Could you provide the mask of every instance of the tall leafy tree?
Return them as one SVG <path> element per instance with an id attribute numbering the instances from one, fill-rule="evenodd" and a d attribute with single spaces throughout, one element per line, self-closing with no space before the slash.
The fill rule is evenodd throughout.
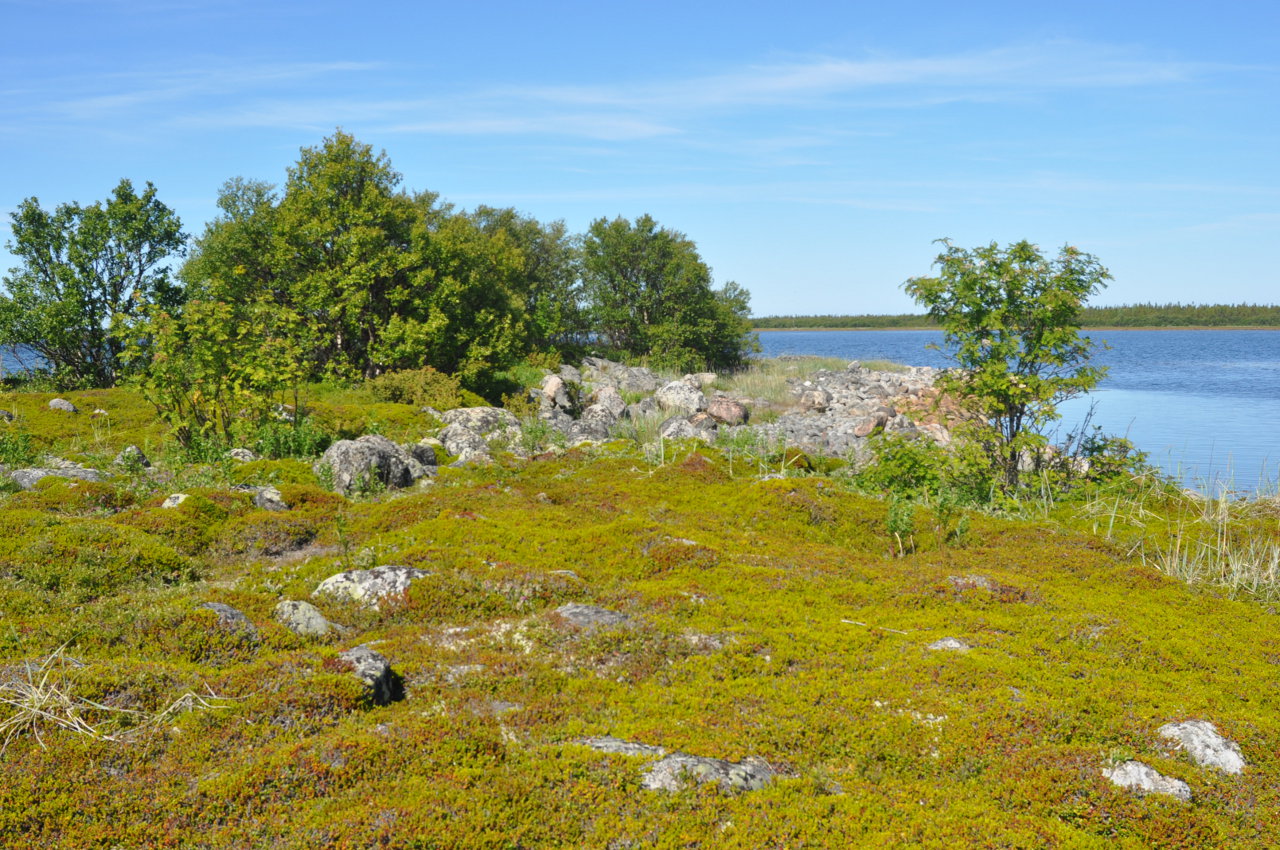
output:
<path id="1" fill-rule="evenodd" d="M 943 376 L 943 386 L 975 401 L 991 425 L 993 461 L 1002 473 L 1006 486 L 1017 486 L 1021 453 L 1036 450 L 1045 442 L 1038 430 L 1057 417 L 1057 404 L 1094 387 L 1105 374 L 1105 368 L 1088 365 L 1092 342 L 1080 334 L 1080 316 L 1086 299 L 1104 287 L 1111 276 L 1095 257 L 1066 245 L 1053 260 L 1045 258 L 1036 246 L 1024 240 L 1001 248 L 995 243 L 969 250 L 940 239 L 943 249 L 937 256 L 938 276 L 911 278 L 903 288 L 928 310 L 928 315 L 939 323 L 958 369 Z"/>
<path id="2" fill-rule="evenodd" d="M 747 293 L 734 283 L 719 291 L 713 290 L 711 270 L 701 259 L 693 241 L 679 232 L 660 227 L 650 216 L 644 215 L 631 222 L 621 217 L 610 220 L 602 218 L 592 223 L 582 243 L 583 286 L 592 328 L 600 339 L 624 354 L 651 358 L 655 363 L 679 369 L 692 369 L 708 365 L 716 368 L 737 366 L 754 347 L 747 315 Z"/>
<path id="3" fill-rule="evenodd" d="M 373 350 L 382 329 L 410 298 L 410 276 L 416 261 L 410 240 L 419 208 L 412 197 L 398 189 L 402 176 L 393 170 L 385 152 L 377 154 L 345 132 L 338 131 L 315 148 L 304 148 L 297 164 L 289 170 L 282 198 L 274 214 L 272 267 L 281 280 L 290 307 L 298 311 L 314 335 L 314 358 L 334 372 L 370 376 L 378 372 Z"/>
<path id="4" fill-rule="evenodd" d="M 34 197 L 24 200 L 11 215 L 13 240 L 6 247 L 23 262 L 3 279 L 5 295 L 0 297 L 0 343 L 26 346 L 38 352 L 62 384 L 111 386 L 121 377 L 122 355 L 136 321 L 148 305 L 175 306 L 181 301 L 181 290 L 170 277 L 169 259 L 183 252 L 185 239 L 178 216 L 156 198 L 156 189 L 149 181 L 139 194 L 128 179 L 121 180 L 107 200 L 86 206 L 65 202 L 49 213 Z"/>

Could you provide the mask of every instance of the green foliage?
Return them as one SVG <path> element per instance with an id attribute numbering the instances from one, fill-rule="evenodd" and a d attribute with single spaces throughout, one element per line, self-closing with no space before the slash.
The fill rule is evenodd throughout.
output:
<path id="1" fill-rule="evenodd" d="M 185 239 L 178 216 L 156 198 L 156 189 L 149 183 L 139 195 L 128 180 L 121 180 L 108 200 L 81 207 L 78 203 L 62 203 L 52 213 L 42 209 L 37 198 L 28 198 L 10 215 L 13 240 L 6 246 L 23 263 L 2 280 L 7 295 L 0 297 L 0 344 L 29 346 L 44 358 L 59 387 L 110 386 L 121 377 L 126 343 L 137 338 L 136 323 L 151 304 L 171 309 L 181 301 L 180 290 L 169 280 L 168 258 L 182 252 Z"/>
<path id="2" fill-rule="evenodd" d="M 427 406 L 443 411 L 454 409 L 463 405 L 461 381 L 458 377 L 445 374 L 430 366 L 421 368 L 386 372 L 367 383 L 375 397 L 383 401 L 420 407 Z"/>
<path id="3" fill-rule="evenodd" d="M 730 368 L 741 364 L 749 353 L 759 348 L 750 333 L 748 292 L 731 281 L 720 290 L 712 289 L 711 269 L 700 259 L 694 242 L 681 233 L 661 227 L 646 214 L 632 223 L 620 217 L 610 221 L 603 218 L 593 221 L 583 242 L 583 287 L 592 329 L 600 341 L 626 355 L 649 358 L 656 366 L 685 372 L 702 368 Z"/>
<path id="4" fill-rule="evenodd" d="M 333 437 L 310 416 L 303 414 L 294 414 L 293 421 L 274 419 L 263 422 L 248 433 L 246 442 L 259 454 L 270 459 L 293 458 L 310 458 L 320 454 L 333 442 Z"/>
<path id="5" fill-rule="evenodd" d="M 903 285 L 907 292 L 928 308 L 929 314 L 942 328 L 959 370 L 943 374 L 940 387 L 973 400 L 993 427 L 993 456 L 1009 489 L 1017 486 L 1021 453 L 1042 447 L 1037 431 L 1057 416 L 1056 404 L 1095 386 L 1106 370 L 1087 365 L 1092 342 L 1079 334 L 1081 311 L 1085 300 L 1104 286 L 1111 274 L 1092 256 L 1066 245 L 1054 260 L 1046 260 L 1034 245 L 1024 241 L 1001 248 L 995 243 L 967 251 L 941 239 L 944 249 L 935 260 L 941 271 L 936 278 L 912 278 Z"/>
<path id="6" fill-rule="evenodd" d="M 892 548 L 895 556 L 902 557 L 916 548 L 913 536 L 915 528 L 916 502 L 893 492 L 889 498 L 886 527 L 892 539 Z"/>
<path id="7" fill-rule="evenodd" d="M 37 454 L 29 433 L 11 425 L 0 425 L 0 465 L 15 467 L 28 466 L 36 460 Z"/>
<path id="8" fill-rule="evenodd" d="M 72 521 L 33 532 L 20 538 L 7 540 L 0 544 L 0 570 L 27 586 L 67 603 L 86 602 L 140 582 L 171 583 L 193 579 L 196 575 L 195 566 L 190 560 L 135 529 L 104 522 Z"/>

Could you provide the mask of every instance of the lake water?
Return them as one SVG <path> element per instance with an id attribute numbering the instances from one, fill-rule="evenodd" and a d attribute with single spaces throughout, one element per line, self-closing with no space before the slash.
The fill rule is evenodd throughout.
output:
<path id="1" fill-rule="evenodd" d="M 1223 488 L 1243 493 L 1274 492 L 1280 476 L 1280 330 L 1095 330 L 1086 334 L 1109 347 L 1095 353 L 1094 361 L 1110 368 L 1107 376 L 1095 392 L 1062 405 L 1061 434 L 1078 424 L 1095 404 L 1092 422 L 1108 433 L 1126 436 L 1150 456 L 1151 462 L 1189 486 L 1216 494 Z M 889 359 L 906 365 L 951 366 L 945 354 L 925 347 L 943 342 L 940 331 L 763 331 L 759 333 L 764 355 L 797 354 L 828 356 L 851 360 Z"/>

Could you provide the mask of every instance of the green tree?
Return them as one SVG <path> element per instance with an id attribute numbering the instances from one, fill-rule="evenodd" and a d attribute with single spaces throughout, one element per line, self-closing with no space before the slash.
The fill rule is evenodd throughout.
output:
<path id="1" fill-rule="evenodd" d="M 181 289 L 170 279 L 169 258 L 182 252 L 186 238 L 177 215 L 157 199 L 155 187 L 149 183 L 140 195 L 128 179 L 121 180 L 108 200 L 85 206 L 69 202 L 48 213 L 34 197 L 24 200 L 11 215 L 13 240 L 6 247 L 23 262 L 2 280 L 6 294 L 0 297 L 0 344 L 29 346 L 42 356 L 60 383 L 70 385 L 113 386 L 120 377 L 122 353 L 142 312 L 151 304 L 172 308 L 181 302 Z"/>
<path id="2" fill-rule="evenodd" d="M 398 189 L 402 177 L 393 170 L 385 152 L 379 154 L 340 130 L 316 148 L 303 148 L 297 165 L 289 169 L 282 199 L 274 213 L 272 271 L 279 276 L 284 298 L 303 318 L 313 337 L 311 345 L 315 362 L 333 372 L 371 377 L 379 370 L 372 353 L 383 328 L 411 297 L 410 276 L 415 260 L 410 239 L 419 208 L 414 199 Z"/>
<path id="3" fill-rule="evenodd" d="M 529 344 L 538 351 L 563 350 L 582 340 L 584 327 L 581 304 L 580 261 L 579 240 L 569 234 L 563 220 L 545 224 L 532 217 L 523 215 L 511 208 L 480 206 L 470 215 L 482 231 L 491 236 L 504 234 L 521 253 L 520 267 L 512 285 L 523 300 L 529 331 Z"/>
<path id="4" fill-rule="evenodd" d="M 1024 240 L 1001 249 L 996 243 L 966 251 L 940 239 L 943 249 L 934 262 L 940 270 L 938 276 L 910 278 L 903 286 L 941 327 L 947 344 L 954 347 L 953 359 L 959 368 L 943 375 L 943 387 L 972 399 L 991 425 L 991 455 L 1008 488 L 1017 486 L 1021 453 L 1038 450 L 1045 442 L 1038 431 L 1057 416 L 1058 403 L 1095 387 L 1106 369 L 1088 365 L 1092 342 L 1079 334 L 1081 313 L 1086 299 L 1103 288 L 1111 276 L 1095 257 L 1066 245 L 1053 260 L 1044 258 L 1036 246 Z"/>
<path id="5" fill-rule="evenodd" d="M 263 300 L 241 304 L 219 301 L 191 300 L 179 314 L 154 307 L 139 328 L 146 345 L 135 343 L 125 354 L 140 365 L 138 385 L 181 445 L 189 447 L 201 440 L 211 438 L 224 444 L 231 440 L 234 425 L 242 420 L 255 424 L 268 417 L 274 394 L 294 389 L 303 376 L 299 328 L 300 318 L 293 312 Z"/>
<path id="6" fill-rule="evenodd" d="M 755 346 L 748 319 L 748 294 L 734 283 L 719 291 L 712 289 L 711 269 L 699 257 L 695 244 L 683 234 L 659 226 L 649 215 L 643 215 L 632 223 L 623 218 L 595 220 L 582 242 L 583 285 L 592 331 L 606 344 L 625 354 L 652 358 L 659 365 L 688 370 L 705 366 L 719 368 L 737 366 Z"/>

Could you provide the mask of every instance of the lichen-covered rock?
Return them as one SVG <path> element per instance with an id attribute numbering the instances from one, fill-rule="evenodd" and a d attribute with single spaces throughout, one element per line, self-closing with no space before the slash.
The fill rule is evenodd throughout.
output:
<path id="1" fill-rule="evenodd" d="M 160 506 L 163 509 L 172 509 L 177 507 L 189 498 L 189 495 L 184 493 L 175 493 L 167 497 Z"/>
<path id="2" fill-rule="evenodd" d="M 143 451 L 137 445 L 129 445 L 122 449 L 117 455 L 113 461 L 116 466 L 127 468 L 146 468 L 151 466 L 151 463 Z"/>
<path id="3" fill-rule="evenodd" d="M 387 659 L 379 653 L 364 644 L 339 653 L 338 658 L 351 667 L 353 674 L 369 688 L 371 700 L 379 705 L 387 705 L 403 696 L 403 687 Z"/>
<path id="4" fill-rule="evenodd" d="M 451 424 L 440 431 L 438 437 L 448 454 L 456 456 L 463 460 L 468 460 L 476 457 L 489 455 L 489 446 L 483 435 L 479 432 L 465 425 L 459 424 Z"/>
<path id="5" fill-rule="evenodd" d="M 1183 801 L 1190 801 L 1192 797 L 1191 789 L 1186 783 L 1178 779 L 1164 776 L 1148 765 L 1135 760 L 1129 760 L 1119 764 L 1112 768 L 1104 768 L 1101 773 L 1114 784 L 1140 794 L 1155 793 L 1168 795 Z"/>
<path id="6" fill-rule="evenodd" d="M 566 382 L 559 374 L 549 374 L 543 378 L 540 387 L 543 398 L 556 407 L 562 409 L 567 409 L 571 407 L 571 403 Z"/>
<path id="7" fill-rule="evenodd" d="M 519 420 L 511 412 L 504 409 L 492 407 L 474 407 L 470 408 L 458 408 L 441 413 L 440 419 L 447 425 L 460 425 L 482 436 L 487 436 L 506 429 L 519 426 Z"/>
<path id="8" fill-rule="evenodd" d="M 928 645 L 926 648 L 935 651 L 951 651 L 964 653 L 969 651 L 972 648 L 965 642 L 953 637 L 945 637 Z"/>
<path id="9" fill-rule="evenodd" d="M 1246 765 L 1239 746 L 1234 742 L 1221 736 L 1214 725 L 1206 721 L 1187 721 L 1178 723 L 1168 723 L 1157 731 L 1162 737 L 1175 741 L 1198 765 L 1215 769 L 1228 774 L 1240 774 Z"/>
<path id="10" fill-rule="evenodd" d="M 708 443 L 714 438 L 715 430 L 714 423 L 711 428 L 706 426 L 706 420 L 700 420 L 697 425 L 693 422 L 691 417 L 681 415 L 672 417 L 661 424 L 657 430 L 658 435 L 666 440 L 695 439 Z"/>
<path id="11" fill-rule="evenodd" d="M 613 420 L 620 418 L 626 410 L 627 405 L 618 389 L 610 386 L 599 388 L 592 396 L 592 404 L 587 410 L 594 409 L 607 414 Z M 583 411 L 585 416 L 587 411 Z"/>
<path id="12" fill-rule="evenodd" d="M 627 741 L 611 736 L 599 736 L 580 739 L 575 742 L 604 753 L 634 756 L 653 756 L 660 757 L 666 755 L 667 750 L 662 747 Z"/>
<path id="13" fill-rule="evenodd" d="M 253 497 L 253 504 L 260 509 L 271 511 L 287 511 L 289 507 L 279 490 L 273 486 L 256 488 Z"/>
<path id="14" fill-rule="evenodd" d="M 26 468 L 14 470 L 9 473 L 9 477 L 23 490 L 32 490 L 41 479 L 48 477 L 58 477 L 75 479 L 94 482 L 106 481 L 107 475 L 95 469 L 70 466 L 52 468 Z"/>
<path id="15" fill-rule="evenodd" d="M 333 631 L 333 626 L 315 606 L 308 602 L 295 600 L 284 600 L 277 605 L 273 615 L 275 619 L 295 634 L 306 637 L 323 637 Z"/>
<path id="16" fill-rule="evenodd" d="M 232 606 L 223 603 L 213 602 L 206 602 L 197 607 L 211 611 L 216 615 L 220 627 L 229 631 L 243 632 L 246 636 L 254 640 L 258 638 L 258 630 L 245 614 Z"/>
<path id="17" fill-rule="evenodd" d="M 341 440 L 332 444 L 313 467 L 318 476 L 327 468 L 331 472 L 334 488 L 345 495 L 381 484 L 389 488 L 405 488 L 426 474 L 425 468 L 415 460 L 399 445 L 380 435 L 365 435 L 353 440 Z"/>
<path id="18" fill-rule="evenodd" d="M 762 762 L 750 759 L 735 763 L 720 759 L 675 753 L 664 757 L 646 770 L 642 776 L 641 785 L 647 789 L 673 792 L 681 790 L 689 780 L 701 784 L 717 784 L 726 791 L 757 791 L 769 784 L 775 773 Z"/>
<path id="19" fill-rule="evenodd" d="M 355 570 L 342 572 L 329 577 L 320 583 L 313 596 L 326 595 L 354 600 L 372 608 L 378 608 L 380 601 L 390 597 L 403 596 L 413 581 L 429 574 L 425 571 L 400 565 L 388 565 L 366 570 Z"/>
<path id="20" fill-rule="evenodd" d="M 69 401 L 61 398 L 54 398 L 47 403 L 50 410 L 57 410 L 72 413 L 79 413 L 78 408 Z"/>
<path id="21" fill-rule="evenodd" d="M 568 603 L 556 609 L 554 613 L 573 626 L 588 630 L 597 628 L 619 626 L 626 623 L 631 619 L 628 615 L 593 605 L 576 603 Z"/>
<path id="22" fill-rule="evenodd" d="M 260 459 L 259 455 L 250 449 L 243 447 L 237 447 L 231 449 L 226 452 L 226 457 L 237 462 L 252 462 Z"/>
<path id="23" fill-rule="evenodd" d="M 661 409 L 667 411 L 677 411 L 687 416 L 707 408 L 707 399 L 700 389 L 683 380 L 677 380 L 665 384 L 655 392 L 653 397 Z"/>

